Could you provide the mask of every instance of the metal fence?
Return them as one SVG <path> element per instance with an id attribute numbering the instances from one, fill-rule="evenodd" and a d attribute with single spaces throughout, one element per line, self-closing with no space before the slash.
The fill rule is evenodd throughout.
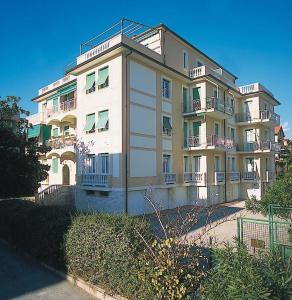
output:
<path id="1" fill-rule="evenodd" d="M 247 247 L 250 254 L 256 254 L 260 251 L 268 251 L 273 249 L 277 249 L 281 251 L 282 255 L 286 258 L 292 255 L 292 218 L 291 220 L 292 207 L 286 208 L 274 205 L 271 205 L 269 211 L 269 218 L 266 220 L 255 219 L 249 218 L 238 218 L 238 237 L 239 241 L 244 243 Z"/>

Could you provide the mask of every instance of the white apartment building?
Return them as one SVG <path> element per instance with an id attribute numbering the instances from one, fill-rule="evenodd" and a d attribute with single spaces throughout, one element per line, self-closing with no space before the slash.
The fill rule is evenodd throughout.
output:
<path id="1" fill-rule="evenodd" d="M 62 184 L 75 186 L 75 205 L 79 208 L 115 212 L 126 212 L 133 215 L 151 212 L 151 208 L 145 197 L 148 187 L 152 188 L 153 198 L 162 210 L 189 204 L 208 205 L 240 199 L 245 199 L 253 195 L 260 198 L 274 178 L 274 155 L 277 148 L 274 136 L 274 128 L 281 121 L 273 108 L 280 103 L 260 82 L 238 87 L 236 83 L 237 77 L 163 24 L 150 28 L 138 23 L 124 19 L 103 33 L 82 44 L 80 54 L 68 68 L 64 77 L 39 90 L 38 96 L 32 100 L 38 104 L 38 113 L 28 118 L 33 125 L 28 134 L 30 138 L 35 137 L 51 146 L 51 151 L 39 159 L 51 166 L 48 179 L 42 183 L 42 189 L 46 189 L 46 193 L 54 193 Z"/>

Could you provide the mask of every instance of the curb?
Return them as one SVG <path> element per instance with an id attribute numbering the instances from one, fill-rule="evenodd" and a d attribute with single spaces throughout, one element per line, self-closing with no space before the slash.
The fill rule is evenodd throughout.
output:
<path id="1" fill-rule="evenodd" d="M 23 251 L 12 244 L 1 238 L 0 237 L 0 242 L 15 250 L 20 254 L 29 259 L 39 264 L 45 268 L 56 274 L 74 286 L 75 286 L 83 290 L 98 300 L 130 300 L 126 298 L 118 295 L 111 296 L 106 293 L 105 290 L 93 284 L 89 283 L 78 277 L 68 274 L 66 274 L 62 272 L 43 262 L 39 261 L 35 258 L 26 252 Z"/>

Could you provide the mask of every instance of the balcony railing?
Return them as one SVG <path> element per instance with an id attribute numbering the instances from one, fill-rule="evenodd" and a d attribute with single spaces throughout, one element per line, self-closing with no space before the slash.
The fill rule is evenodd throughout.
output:
<path id="1" fill-rule="evenodd" d="M 259 110 L 259 115 L 248 113 L 240 113 L 235 115 L 235 121 L 239 123 L 239 122 L 243 122 L 262 121 L 270 121 L 276 124 L 280 124 L 280 116 L 274 112 L 266 110 L 261 110 L 260 112 Z"/>
<path id="2" fill-rule="evenodd" d="M 220 172 L 216 171 L 214 174 L 215 180 L 215 185 L 224 184 L 225 182 L 225 174 L 224 172 Z"/>
<path id="3" fill-rule="evenodd" d="M 77 104 L 76 98 L 73 98 L 73 99 L 65 101 L 60 103 L 59 108 L 58 106 L 52 107 L 46 109 L 46 114 L 48 118 L 50 118 L 58 114 L 74 110 L 76 109 L 76 102 Z"/>
<path id="4" fill-rule="evenodd" d="M 172 184 L 176 183 L 176 173 L 163 173 L 163 177 L 164 183 L 168 184 Z"/>
<path id="5" fill-rule="evenodd" d="M 226 150 L 234 148 L 234 142 L 232 139 L 226 138 L 222 138 L 218 137 L 215 135 L 208 135 L 207 138 L 207 146 L 214 146 L 217 148 L 221 148 Z"/>
<path id="6" fill-rule="evenodd" d="M 75 135 L 71 135 L 69 136 L 64 136 L 53 138 L 50 139 L 46 141 L 46 145 L 54 149 L 62 149 L 70 146 L 74 146 L 76 142 L 76 137 Z"/>
<path id="7" fill-rule="evenodd" d="M 191 105 L 184 105 L 183 108 L 183 113 L 194 113 L 202 111 L 206 112 L 209 110 L 213 110 L 225 113 L 231 115 L 235 112 L 233 106 L 225 104 L 224 103 L 221 99 L 213 97 L 209 97 L 211 98 L 191 100 Z"/>
<path id="8" fill-rule="evenodd" d="M 205 183 L 206 173 L 202 172 L 185 172 L 184 175 L 184 182 L 191 182 L 195 184 L 196 185 L 205 185 Z"/>
<path id="9" fill-rule="evenodd" d="M 107 174 L 82 174 L 81 179 L 81 181 L 83 185 L 92 186 L 96 186 L 107 187 L 109 183 L 109 175 Z"/>
<path id="10" fill-rule="evenodd" d="M 190 137 L 185 139 L 185 146 L 186 144 L 187 148 L 194 147 L 200 147 L 202 145 L 201 142 L 201 138 L 197 136 L 190 136 Z"/>
<path id="11" fill-rule="evenodd" d="M 191 69 L 189 75 L 191 79 L 195 79 L 195 78 L 207 75 L 211 75 L 223 81 L 228 85 L 233 88 L 237 89 L 236 84 L 231 80 L 225 76 L 224 77 L 224 72 L 221 68 L 213 69 L 212 69 L 207 66 L 200 66 L 202 67 L 198 67 Z"/>
<path id="12" fill-rule="evenodd" d="M 246 171 L 242 172 L 242 180 L 247 181 L 255 181 L 256 179 L 256 172 L 254 171 Z"/>
<path id="13" fill-rule="evenodd" d="M 246 94 L 255 92 L 264 91 L 273 96 L 273 94 L 266 88 L 261 84 L 259 83 L 253 83 L 244 86 L 240 86 L 239 89 L 239 90 L 242 94 Z"/>
<path id="14" fill-rule="evenodd" d="M 275 143 L 272 142 L 268 140 L 266 141 L 260 141 L 248 143 L 245 143 L 241 145 L 237 145 L 237 151 L 244 152 L 264 151 L 271 151 L 275 149 Z"/>
<path id="15" fill-rule="evenodd" d="M 240 180 L 240 172 L 233 171 L 228 173 L 229 181 L 232 182 L 239 182 Z"/>

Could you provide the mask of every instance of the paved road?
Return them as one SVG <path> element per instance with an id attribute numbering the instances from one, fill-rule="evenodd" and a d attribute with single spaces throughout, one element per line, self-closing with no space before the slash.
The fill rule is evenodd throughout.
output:
<path id="1" fill-rule="evenodd" d="M 90 300 L 94 299 L 82 290 L 72 285 L 54 273 L 48 270 L 35 262 L 23 257 L 10 248 L 6 245 L 0 242 L 0 300 L 14 299 L 21 300 L 68 300 L 66 299 L 75 300 Z"/>

